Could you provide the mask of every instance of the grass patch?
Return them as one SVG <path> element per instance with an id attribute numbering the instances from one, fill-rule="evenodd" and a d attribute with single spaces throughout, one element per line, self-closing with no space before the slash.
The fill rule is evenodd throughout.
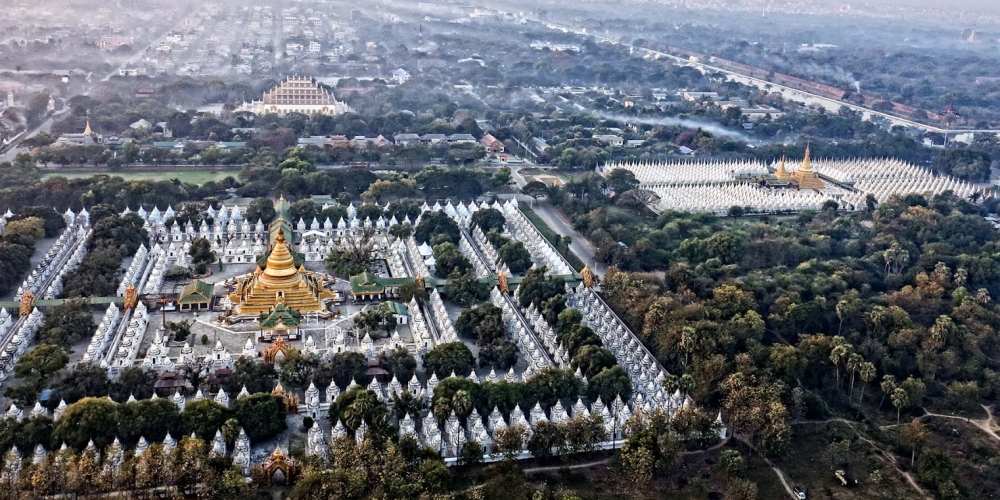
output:
<path id="1" fill-rule="evenodd" d="M 160 181 L 177 179 L 183 183 L 187 183 L 201 185 L 211 181 L 218 182 L 229 176 L 238 177 L 239 169 L 231 170 L 203 169 L 199 170 L 164 170 L 127 170 L 115 172 L 109 171 L 46 171 L 43 175 L 43 179 L 54 177 L 63 177 L 71 179 L 88 178 L 98 175 L 107 175 L 120 177 L 128 181 L 141 180 Z"/>
<path id="2" fill-rule="evenodd" d="M 520 206 L 522 211 L 528 219 L 549 243 L 553 244 L 561 253 L 564 248 L 563 243 L 556 244 L 556 238 L 562 236 L 556 234 L 533 210 L 526 205 L 522 204 Z M 573 269 L 579 272 L 583 269 L 584 265 L 581 259 L 572 251 L 567 249 L 565 256 L 567 260 Z"/>
<path id="3" fill-rule="evenodd" d="M 880 454 L 869 444 L 859 439 L 847 424 L 835 422 L 823 424 L 794 425 L 788 454 L 776 464 L 783 470 L 790 485 L 798 485 L 806 489 L 810 498 L 826 498 L 841 499 L 862 498 L 881 499 L 914 498 L 915 492 L 895 470 L 882 459 Z M 850 478 L 857 479 L 859 484 L 846 488 L 834 477 L 834 471 L 839 469 L 845 470 Z M 850 443 L 844 454 L 832 454 L 831 443 L 843 441 Z M 872 475 L 876 470 L 881 477 L 878 483 Z"/>

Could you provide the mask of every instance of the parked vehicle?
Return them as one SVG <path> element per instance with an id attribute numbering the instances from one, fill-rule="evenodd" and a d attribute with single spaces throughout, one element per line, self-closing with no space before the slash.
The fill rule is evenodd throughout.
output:
<path id="1" fill-rule="evenodd" d="M 806 492 L 802 488 L 798 486 L 795 486 L 792 488 L 793 492 L 799 500 L 806 500 L 807 498 Z"/>

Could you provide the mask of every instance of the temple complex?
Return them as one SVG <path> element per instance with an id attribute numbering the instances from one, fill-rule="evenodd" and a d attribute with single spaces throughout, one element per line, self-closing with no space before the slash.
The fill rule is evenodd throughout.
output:
<path id="1" fill-rule="evenodd" d="M 795 172 L 790 175 L 797 183 L 800 189 L 815 189 L 822 190 L 826 187 L 823 181 L 819 177 L 817 173 L 812 170 L 810 160 L 810 147 L 807 145 L 801 167 Z"/>
<path id="2" fill-rule="evenodd" d="M 344 103 L 337 100 L 333 94 L 321 87 L 313 78 L 292 76 L 270 91 L 263 94 L 262 99 L 244 103 L 237 111 L 249 112 L 256 114 L 282 114 L 292 113 L 338 115 L 349 112 L 350 108 Z"/>
<path id="3" fill-rule="evenodd" d="M 251 276 L 238 281 L 236 292 L 230 296 L 239 313 L 258 315 L 274 308 L 279 302 L 290 308 L 300 311 L 320 311 L 324 309 L 323 301 L 332 298 L 332 294 L 324 289 L 322 279 L 305 270 L 303 266 L 295 266 L 293 256 L 287 245 L 283 231 L 277 231 L 273 247 L 264 269 L 257 268 Z"/>
<path id="4" fill-rule="evenodd" d="M 276 305 L 302 312 L 324 311 L 324 301 L 333 298 L 332 293 L 324 289 L 323 279 L 308 271 L 301 264 L 296 266 L 294 257 L 287 244 L 292 235 L 292 226 L 287 213 L 287 203 L 282 197 L 275 205 L 277 217 L 268 227 L 270 238 L 270 251 L 263 271 L 259 267 L 248 277 L 238 280 L 236 291 L 229 297 L 239 314 L 261 315 L 273 310 Z"/>
<path id="5" fill-rule="evenodd" d="M 607 175 L 617 169 L 630 170 L 639 182 L 639 188 L 654 193 L 657 197 L 651 207 L 654 211 L 673 210 L 685 212 L 706 212 L 726 216 L 736 207 L 739 213 L 792 213 L 804 210 L 820 210 L 834 203 L 839 210 L 854 211 L 865 209 L 870 195 L 880 204 L 895 195 L 918 194 L 932 196 L 949 191 L 962 198 L 968 198 L 980 189 L 975 185 L 948 175 L 939 175 L 929 169 L 899 160 L 874 158 L 860 159 L 813 160 L 807 145 L 801 164 L 787 164 L 784 157 L 774 164 L 749 160 L 681 162 L 612 162 L 597 168 L 598 174 Z"/>

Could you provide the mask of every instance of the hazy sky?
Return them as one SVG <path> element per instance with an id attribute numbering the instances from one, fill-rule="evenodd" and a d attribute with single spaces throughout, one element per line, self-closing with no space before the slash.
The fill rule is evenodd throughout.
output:
<path id="1" fill-rule="evenodd" d="M 926 7 L 946 9 L 953 9 L 986 12 L 1000 14 L 1000 0 L 862 0 L 857 3 L 862 3 L 872 5 L 895 5 L 913 7 Z M 841 0 L 842 3 L 853 3 L 849 0 Z"/>

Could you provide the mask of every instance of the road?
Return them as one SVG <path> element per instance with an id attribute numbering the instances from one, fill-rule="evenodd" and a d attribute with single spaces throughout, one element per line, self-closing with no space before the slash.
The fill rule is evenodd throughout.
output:
<path id="1" fill-rule="evenodd" d="M 583 235 L 575 230 L 558 209 L 552 206 L 547 199 L 542 199 L 532 203 L 531 209 L 555 232 L 564 236 L 570 236 L 572 240 L 570 248 L 596 275 L 603 276 L 607 270 L 607 265 L 596 260 L 596 247 Z M 528 182 L 520 173 L 521 166 L 513 166 L 512 171 L 512 176 L 517 186 L 521 188 Z M 535 165 L 525 165 L 530 167 Z"/>
<path id="2" fill-rule="evenodd" d="M 946 135 L 970 133 L 999 133 L 995 130 L 974 130 L 946 129 L 931 125 L 921 123 L 896 115 L 881 112 L 849 102 L 831 98 L 761 79 L 752 77 L 727 69 L 698 61 L 693 61 L 663 52 L 639 47 L 636 52 L 656 60 L 665 59 L 675 65 L 691 67 L 703 73 L 720 73 L 726 75 L 727 80 L 755 87 L 770 92 L 778 92 L 787 100 L 822 106 L 828 111 L 836 113 L 842 107 L 847 107 L 862 114 L 863 119 L 870 120 L 874 115 L 887 120 L 894 126 L 898 125 Z M 552 30 L 575 34 L 584 37 L 592 37 L 600 41 L 623 46 L 631 46 L 621 42 L 617 35 L 606 36 L 591 32 L 579 27 L 532 19 Z"/>
<path id="3" fill-rule="evenodd" d="M 13 143 L 13 144 L 4 154 L 0 155 L 0 162 L 8 161 L 12 161 L 18 152 L 28 152 L 28 148 L 19 148 L 20 143 L 27 139 L 33 138 L 41 132 L 50 132 L 55 119 L 64 115 L 69 111 L 69 107 L 64 107 L 63 109 L 51 115 L 43 122 L 27 134 Z"/>

